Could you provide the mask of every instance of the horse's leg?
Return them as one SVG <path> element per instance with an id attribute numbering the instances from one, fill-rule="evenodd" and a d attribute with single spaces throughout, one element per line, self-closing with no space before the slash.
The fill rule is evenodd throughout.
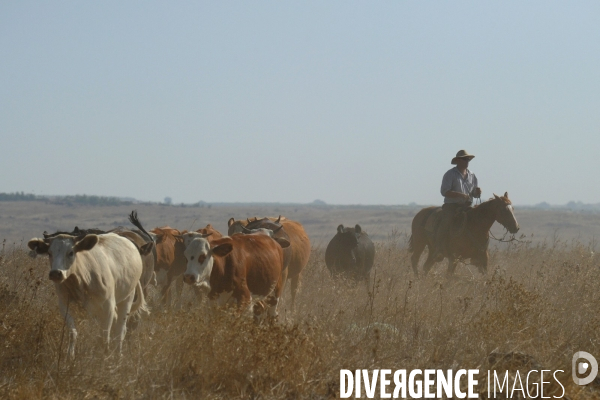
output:
<path id="1" fill-rule="evenodd" d="M 426 245 L 425 241 L 424 239 L 420 240 L 419 240 L 414 236 L 412 237 L 415 238 L 415 239 L 413 243 L 413 253 L 411 257 L 411 264 L 415 275 L 417 278 L 419 274 L 418 272 L 418 268 L 419 260 L 424 249 Z"/>
<path id="2" fill-rule="evenodd" d="M 452 256 L 449 256 L 448 259 L 448 266 L 447 275 L 448 277 L 452 277 L 454 276 L 454 272 L 456 268 L 457 264 L 457 260 Z"/>
<path id="3" fill-rule="evenodd" d="M 487 274 L 488 267 L 489 255 L 488 251 L 486 250 L 484 254 L 482 256 L 480 260 L 478 260 L 478 265 L 480 273 L 484 275 Z"/>
<path id="4" fill-rule="evenodd" d="M 436 261 L 436 256 L 433 251 L 430 251 L 426 260 L 423 266 L 423 274 L 426 275 L 427 275 L 433 265 Z"/>

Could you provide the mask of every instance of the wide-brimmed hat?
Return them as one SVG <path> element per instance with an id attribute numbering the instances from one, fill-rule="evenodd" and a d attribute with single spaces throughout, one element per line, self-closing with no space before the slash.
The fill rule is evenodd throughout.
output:
<path id="1" fill-rule="evenodd" d="M 468 153 L 467 151 L 463 149 L 464 150 L 459 150 L 456 155 L 451 161 L 451 164 L 456 164 L 456 160 L 460 158 L 461 159 L 467 159 L 468 161 L 472 160 L 475 156 Z"/>

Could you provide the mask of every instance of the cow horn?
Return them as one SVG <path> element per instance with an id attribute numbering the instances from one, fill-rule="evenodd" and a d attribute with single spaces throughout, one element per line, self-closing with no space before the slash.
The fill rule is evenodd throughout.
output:
<path id="1" fill-rule="evenodd" d="M 495 199 L 499 199 L 499 196 L 494 193 L 493 194 Z"/>
<path id="2" fill-rule="evenodd" d="M 509 193 L 505 192 L 504 197 L 508 199 L 508 194 Z"/>
<path id="3" fill-rule="evenodd" d="M 278 219 L 274 222 L 279 223 L 280 223 L 281 217 L 281 215 L 279 215 Z"/>
<path id="4" fill-rule="evenodd" d="M 252 222 L 251 221 L 248 217 L 247 219 L 247 222 L 248 224 Z"/>

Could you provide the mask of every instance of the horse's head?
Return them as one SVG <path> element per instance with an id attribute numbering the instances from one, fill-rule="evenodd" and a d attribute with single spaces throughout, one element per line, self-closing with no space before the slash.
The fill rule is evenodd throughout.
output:
<path id="1" fill-rule="evenodd" d="M 498 196 L 494 193 L 494 199 L 490 199 L 497 204 L 497 208 L 496 221 L 503 225 L 512 235 L 518 232 L 520 228 L 518 223 L 514 214 L 514 209 L 510 200 L 507 193 L 502 196 Z"/>

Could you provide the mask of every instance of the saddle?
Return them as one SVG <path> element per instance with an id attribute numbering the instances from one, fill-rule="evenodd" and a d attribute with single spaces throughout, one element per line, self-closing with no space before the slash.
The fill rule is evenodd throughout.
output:
<path id="1" fill-rule="evenodd" d="M 425 223 L 425 230 L 429 235 L 433 236 L 437 230 L 441 221 L 443 211 L 441 207 L 436 207 L 434 210 L 427 219 Z"/>
<path id="2" fill-rule="evenodd" d="M 449 229 L 449 233 L 452 235 L 459 235 L 463 233 L 466 226 L 467 218 L 467 208 L 462 209 L 457 209 L 455 213 L 451 218 Z M 441 207 L 436 207 L 427 219 L 425 223 L 425 232 L 432 238 L 435 236 L 444 216 L 444 212 Z"/>

